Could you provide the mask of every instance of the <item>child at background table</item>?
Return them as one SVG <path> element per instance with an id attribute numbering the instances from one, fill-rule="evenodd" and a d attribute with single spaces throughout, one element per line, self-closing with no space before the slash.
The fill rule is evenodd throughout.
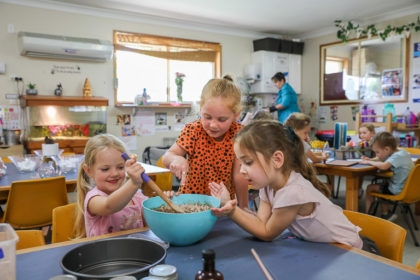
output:
<path id="1" fill-rule="evenodd" d="M 376 155 L 379 161 L 369 160 L 362 160 L 360 164 L 367 164 L 375 166 L 380 170 L 390 170 L 393 172 L 393 176 L 388 179 L 384 179 L 381 184 L 368 184 L 365 205 L 367 214 L 373 201 L 374 197 L 368 194 L 370 192 L 377 192 L 385 194 L 396 195 L 401 192 L 410 173 L 414 165 L 413 161 L 411 160 L 411 156 L 407 151 L 397 149 L 397 140 L 390 132 L 380 132 L 373 137 L 372 142 L 372 148 Z M 382 218 L 387 219 L 394 218 L 388 210 L 388 205 L 382 203 Z"/>
<path id="2" fill-rule="evenodd" d="M 136 162 L 136 158 L 130 159 L 125 162 L 121 155 L 123 152 L 127 152 L 124 143 L 115 136 L 108 134 L 101 134 L 93 137 L 87 142 L 84 153 L 84 158 L 79 168 L 77 183 L 77 188 L 78 198 L 76 210 L 76 220 L 74 230 L 76 237 L 88 237 L 137 228 L 145 226 L 142 215 L 142 202 L 147 199 L 139 189 L 143 182 L 141 175 L 145 170 L 140 164 Z M 129 178 L 126 181 L 126 172 Z"/>
<path id="3" fill-rule="evenodd" d="M 236 201 L 222 201 L 222 207 L 212 209 L 214 215 L 219 216 L 227 215 L 241 227 L 261 240 L 270 241 L 277 237 L 287 228 L 295 235 L 305 240 L 317 242 L 336 242 L 356 247 L 361 249 L 363 243 L 358 233 L 361 229 L 353 224 L 345 217 L 341 208 L 333 204 L 328 198 L 330 192 L 328 187 L 317 179 L 316 173 L 313 167 L 306 158 L 302 141 L 291 128 L 286 127 L 277 121 L 262 120 L 252 122 L 241 130 L 236 137 L 234 145 L 235 154 L 241 162 L 241 172 L 255 189 L 259 189 L 260 203 L 257 214 L 253 214 L 236 207 Z M 225 187 L 221 184 L 212 183 L 210 187 L 213 195 L 220 197 L 222 192 L 226 192 Z"/>
<path id="4" fill-rule="evenodd" d="M 285 122 L 285 125 L 292 128 L 302 141 L 304 148 L 304 152 L 312 162 L 316 163 L 321 162 L 325 162 L 329 156 L 329 153 L 323 150 L 320 155 L 318 155 L 311 151 L 311 147 L 309 143 L 310 141 L 309 135 L 311 118 L 305 114 L 301 113 L 292 113 Z"/>
<path id="5" fill-rule="evenodd" d="M 233 140 L 236 134 L 243 126 L 237 122 L 240 112 L 241 93 L 239 89 L 232 81 L 230 76 L 220 79 L 210 79 L 203 89 L 200 104 L 200 119 L 185 126 L 175 143 L 165 154 L 162 159 L 163 164 L 175 175 L 182 180 L 178 193 L 192 193 L 210 195 L 209 182 L 224 182 L 228 188 L 231 199 L 236 195 L 240 207 L 248 207 L 248 183 L 239 172 L 240 164 L 234 155 L 233 146 Z"/>
<path id="6" fill-rule="evenodd" d="M 371 124 L 366 123 L 362 123 L 359 129 L 359 138 L 361 139 L 360 146 L 366 148 L 368 148 L 372 146 L 372 138 L 374 137 L 375 133 L 375 127 Z M 372 149 L 366 149 L 363 153 L 362 159 L 367 160 L 375 157 L 374 153 L 373 153 Z"/>

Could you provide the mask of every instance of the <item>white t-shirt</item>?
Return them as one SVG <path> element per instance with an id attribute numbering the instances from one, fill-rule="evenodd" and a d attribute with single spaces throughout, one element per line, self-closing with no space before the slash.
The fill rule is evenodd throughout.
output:
<path id="1" fill-rule="evenodd" d="M 342 209 L 338 206 L 334 204 L 320 192 L 307 180 L 300 174 L 292 171 L 288 180 L 285 186 L 275 192 L 268 186 L 260 190 L 259 194 L 261 199 L 271 205 L 272 211 L 277 208 L 285 207 L 313 202 L 316 205 L 314 210 L 309 216 L 303 216 L 297 215 L 295 220 L 290 224 L 288 228 L 292 233 L 301 238 L 309 241 L 320 242 L 336 242 L 349 245 L 358 248 L 362 248 L 363 243 L 358 233 L 361 229 L 351 223 L 343 213 Z"/>

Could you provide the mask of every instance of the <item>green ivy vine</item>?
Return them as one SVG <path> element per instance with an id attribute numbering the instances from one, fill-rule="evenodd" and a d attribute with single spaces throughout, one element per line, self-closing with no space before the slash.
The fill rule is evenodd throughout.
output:
<path id="1" fill-rule="evenodd" d="M 350 21 L 346 23 L 340 20 L 335 20 L 335 26 L 339 28 L 337 32 L 337 36 L 341 41 L 346 42 L 350 39 L 349 38 L 355 36 L 357 38 L 368 36 L 369 38 L 373 36 L 379 36 L 384 42 L 387 37 L 391 36 L 404 34 L 407 38 L 412 30 L 416 32 L 420 31 L 420 17 L 418 17 L 417 22 L 413 22 L 399 26 L 395 26 L 387 25 L 384 30 L 378 30 L 374 24 L 369 25 L 365 27 L 361 27 L 357 24 L 355 24 Z"/>

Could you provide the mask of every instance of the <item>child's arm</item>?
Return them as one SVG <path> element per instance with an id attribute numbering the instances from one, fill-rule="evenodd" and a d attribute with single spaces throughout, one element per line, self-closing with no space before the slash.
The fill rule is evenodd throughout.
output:
<path id="1" fill-rule="evenodd" d="M 234 173 L 232 175 L 233 181 L 235 188 L 236 197 L 238 201 L 240 207 L 245 209 L 248 208 L 248 182 L 242 174 L 240 174 L 240 162 L 236 157 L 233 164 L 232 172 Z"/>
<path id="2" fill-rule="evenodd" d="M 235 206 L 237 201 L 233 200 L 226 203 L 224 207 L 216 209 L 217 208 L 212 208 L 213 214 L 217 216 L 229 215 L 232 220 L 244 229 L 256 237 L 265 241 L 271 241 L 279 235 L 295 220 L 298 211 L 302 205 L 297 205 L 275 209 L 271 213 L 271 205 L 263 200 L 260 201 L 258 212 L 256 216 Z"/>
<path id="3" fill-rule="evenodd" d="M 359 163 L 364 164 L 368 164 L 376 167 L 381 170 L 387 170 L 392 166 L 391 163 L 387 162 L 376 161 L 372 160 L 363 160 Z"/>
<path id="4" fill-rule="evenodd" d="M 182 172 L 188 172 L 188 162 L 186 158 L 185 160 L 186 151 L 179 146 L 178 144 L 174 143 L 168 151 L 164 154 L 162 158 L 162 162 L 165 167 L 170 169 L 173 174 L 180 180 L 182 176 Z"/>
<path id="5" fill-rule="evenodd" d="M 127 182 L 126 182 L 118 189 L 113 192 L 107 197 L 100 196 L 96 196 L 91 198 L 88 204 L 88 210 L 91 215 L 95 215 L 104 216 L 110 215 L 123 209 L 130 202 L 132 198 L 136 193 L 139 187 L 142 185 L 143 181 L 141 178 L 141 174 L 145 171 L 143 167 L 138 163 L 136 162 L 136 158 L 127 160 L 126 165 L 126 171 L 130 178 Z"/>

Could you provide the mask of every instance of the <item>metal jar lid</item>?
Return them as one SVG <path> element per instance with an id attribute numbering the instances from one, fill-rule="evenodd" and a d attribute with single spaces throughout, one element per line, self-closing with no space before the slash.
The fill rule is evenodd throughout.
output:
<path id="1" fill-rule="evenodd" d="M 161 265 L 157 265 L 153 267 L 149 270 L 149 275 L 151 276 L 166 277 L 163 279 L 177 279 L 177 271 L 176 267 L 172 265 L 163 264 Z"/>
<path id="2" fill-rule="evenodd" d="M 62 275 L 57 275 L 51 278 L 48 279 L 50 280 L 76 280 L 78 279 L 74 276 L 69 274 L 64 274 Z"/>

